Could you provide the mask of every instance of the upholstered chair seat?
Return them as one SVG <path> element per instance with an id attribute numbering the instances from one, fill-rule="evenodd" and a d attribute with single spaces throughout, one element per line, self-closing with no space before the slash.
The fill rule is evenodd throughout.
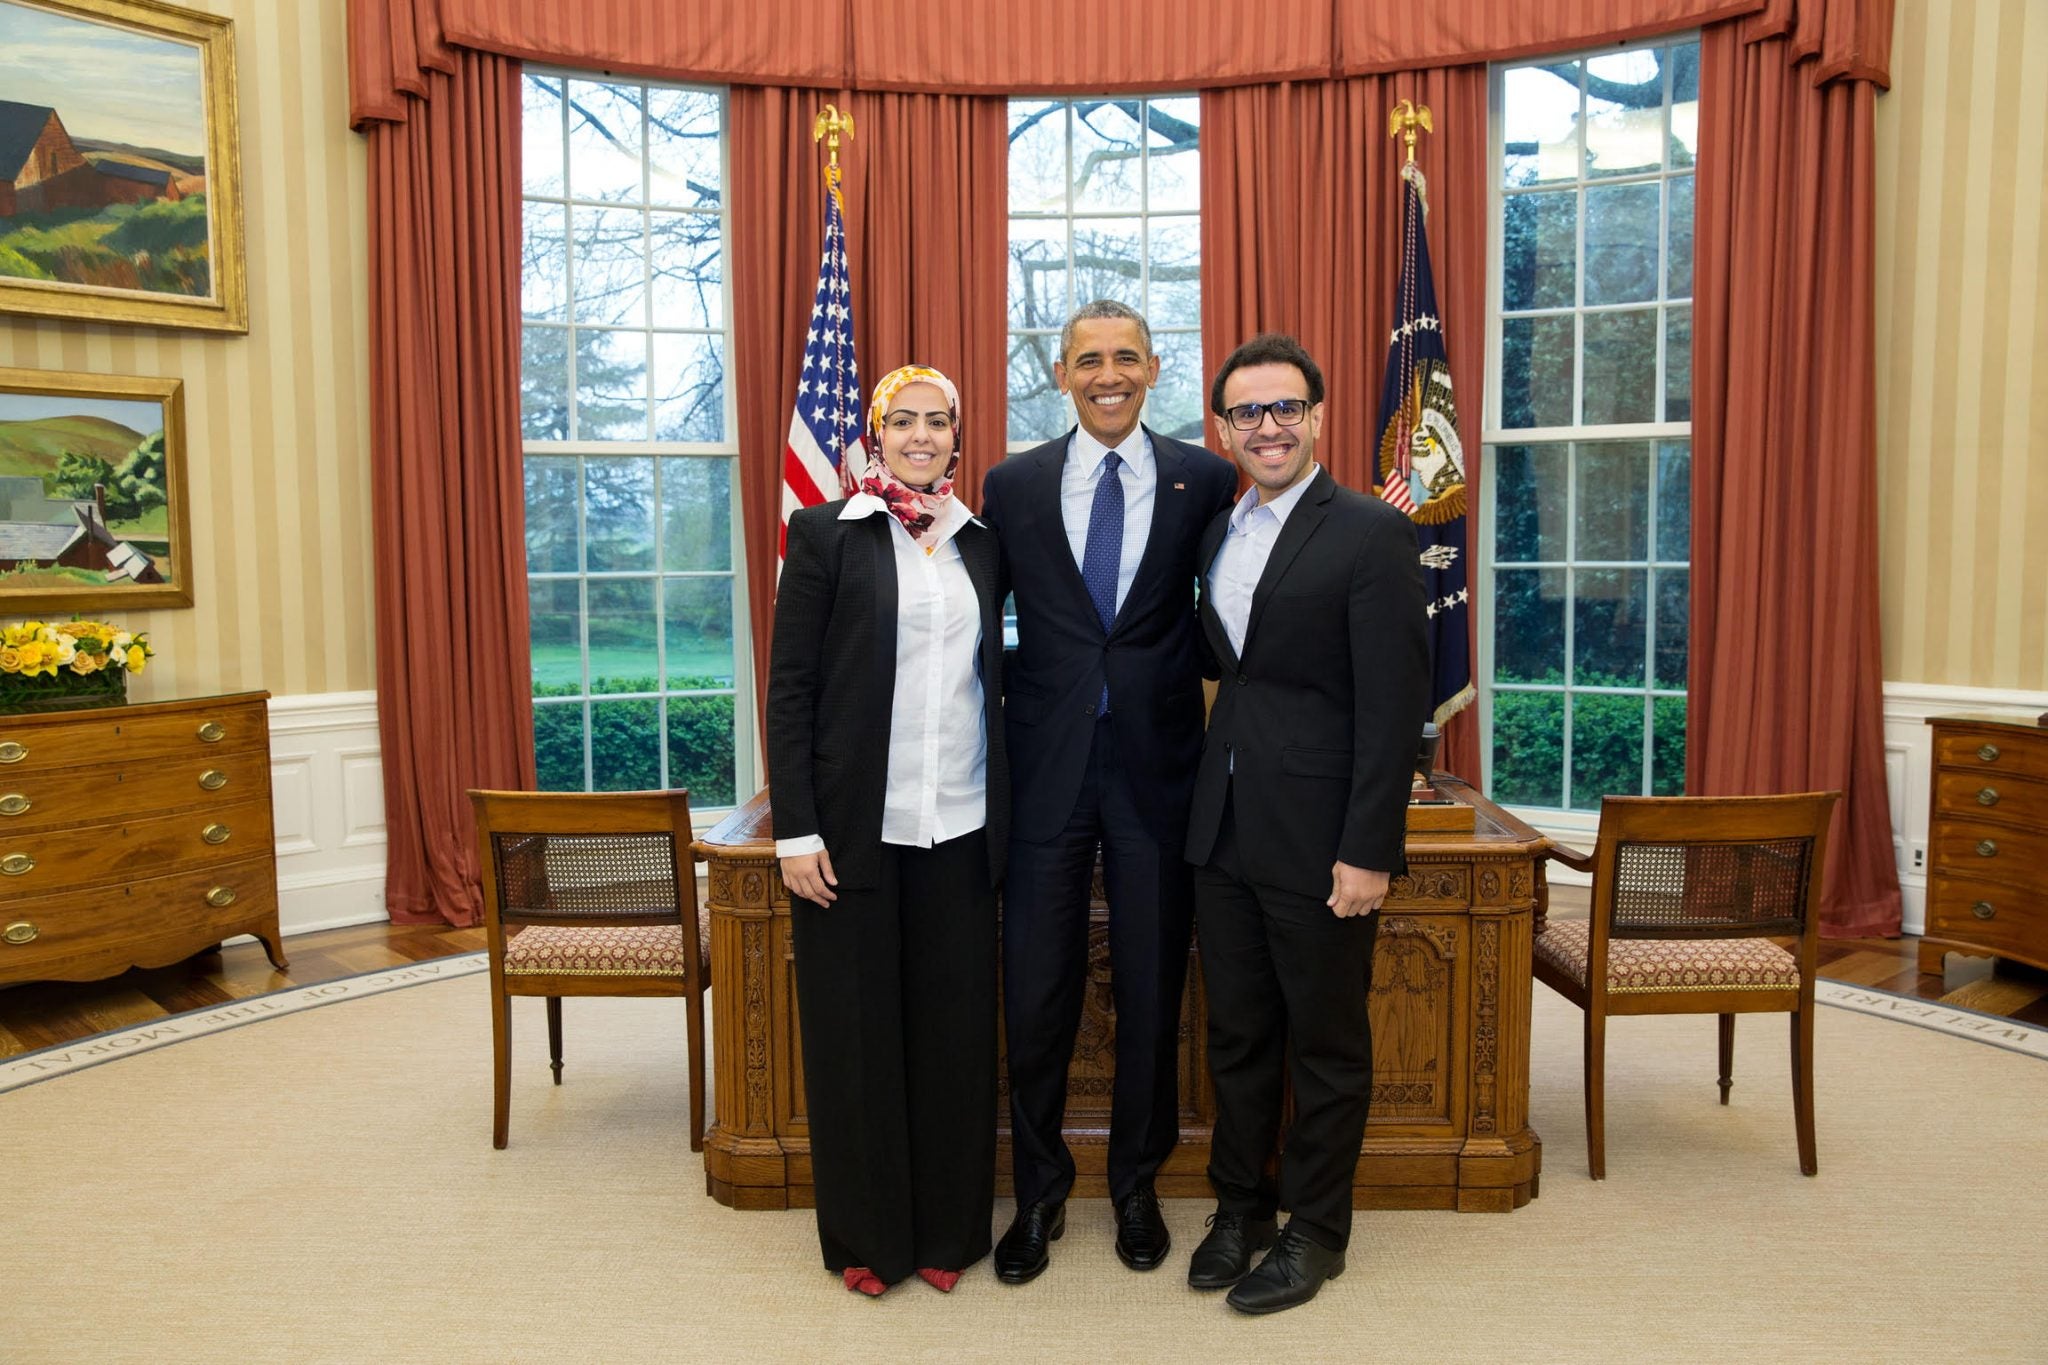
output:
<path id="1" fill-rule="evenodd" d="M 1610 939 L 1608 950 L 1607 988 L 1611 994 L 1729 990 L 1796 990 L 1799 982 L 1798 962 L 1791 953 L 1767 938 L 1711 940 Z M 1550 920 L 1534 943 L 1535 956 L 1583 987 L 1587 978 L 1591 931 L 1588 920 Z"/>

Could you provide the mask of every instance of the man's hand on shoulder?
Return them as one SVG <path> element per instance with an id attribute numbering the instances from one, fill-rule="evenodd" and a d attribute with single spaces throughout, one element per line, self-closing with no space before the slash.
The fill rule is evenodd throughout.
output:
<path id="1" fill-rule="evenodd" d="M 1380 908 L 1389 890 L 1390 878 L 1388 872 L 1363 869 L 1337 860 L 1333 865 L 1333 892 L 1326 902 L 1337 916 L 1345 918 L 1359 916 Z"/>

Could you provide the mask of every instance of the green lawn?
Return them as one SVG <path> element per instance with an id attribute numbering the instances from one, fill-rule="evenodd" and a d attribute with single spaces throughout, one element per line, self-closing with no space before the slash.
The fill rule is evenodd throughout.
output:
<path id="1" fill-rule="evenodd" d="M 590 672 L 594 690 L 642 691 L 654 689 L 641 680 L 653 679 L 657 673 L 655 651 L 651 648 L 594 647 L 590 652 Z M 532 677 L 535 685 L 580 685 L 582 678 L 581 652 L 573 645 L 539 645 L 532 650 Z M 726 678 L 734 671 L 731 651 L 706 650 L 678 652 L 671 649 L 668 659 L 670 678 Z M 601 679 L 620 679 L 616 687 L 604 689 Z"/>

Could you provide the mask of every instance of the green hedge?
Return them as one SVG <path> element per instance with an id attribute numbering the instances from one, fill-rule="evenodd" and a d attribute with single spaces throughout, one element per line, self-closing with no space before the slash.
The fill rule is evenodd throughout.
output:
<path id="1" fill-rule="evenodd" d="M 584 707 L 578 704 L 545 704 L 545 698 L 581 696 L 575 684 L 535 685 L 535 749 L 541 790 L 643 790 L 660 788 L 660 702 L 652 698 L 613 700 L 593 695 L 590 708 L 591 771 L 587 783 L 584 768 Z M 734 697 L 724 696 L 668 696 L 669 786 L 690 791 L 694 808 L 715 808 L 735 804 Z M 653 677 L 594 679 L 592 684 L 614 691 L 657 691 L 660 683 Z M 719 680 L 693 677 L 674 681 L 680 687 L 717 687 Z"/>

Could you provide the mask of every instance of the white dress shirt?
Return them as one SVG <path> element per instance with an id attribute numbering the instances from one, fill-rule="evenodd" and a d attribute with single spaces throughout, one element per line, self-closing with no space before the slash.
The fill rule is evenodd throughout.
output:
<path id="1" fill-rule="evenodd" d="M 897 577 L 895 669 L 881 838 L 884 843 L 926 848 L 971 832 L 985 825 L 987 740 L 983 684 L 977 666 L 981 642 L 980 603 L 954 537 L 972 517 L 956 498 L 935 528 L 940 538 L 928 554 L 876 496 L 856 493 L 840 513 L 841 521 L 881 514 L 888 524 Z M 822 835 L 811 835 L 776 840 L 777 857 L 790 857 L 824 850 Z"/>
<path id="2" fill-rule="evenodd" d="M 1117 474 L 1124 489 L 1123 541 L 1119 563 L 1116 603 L 1121 608 L 1134 582 L 1149 535 L 1156 495 L 1157 471 L 1149 438 L 1141 425 L 1114 448 L 1121 461 Z M 1061 474 L 1061 506 L 1063 522 L 1077 569 L 1084 567 L 1088 528 L 1104 459 L 1111 449 L 1081 428 L 1075 428 Z"/>
<path id="3" fill-rule="evenodd" d="M 1259 487 L 1248 488 L 1231 510 L 1225 536 L 1210 568 L 1208 591 L 1235 653 L 1242 658 L 1254 594 L 1286 519 L 1320 470 L 1316 463 L 1298 483 L 1267 503 L 1258 502 Z"/>

